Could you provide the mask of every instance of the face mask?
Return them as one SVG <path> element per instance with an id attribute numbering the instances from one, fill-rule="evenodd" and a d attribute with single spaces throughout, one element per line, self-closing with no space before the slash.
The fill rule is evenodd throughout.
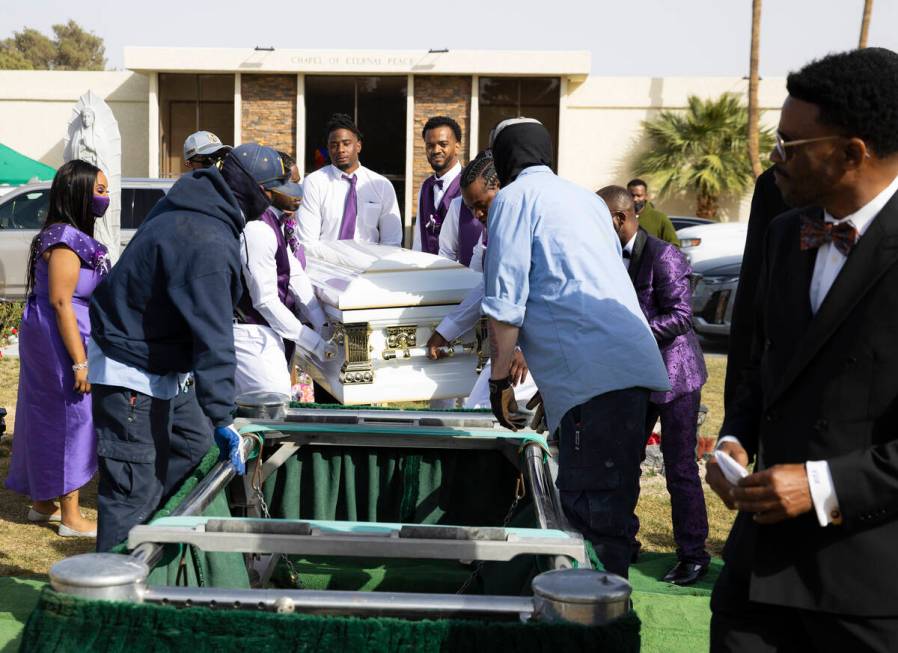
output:
<path id="1" fill-rule="evenodd" d="M 93 216 L 98 218 L 103 217 L 109 206 L 110 202 L 110 196 L 103 196 L 93 195 L 91 202 L 91 209 Z"/>
<path id="2" fill-rule="evenodd" d="M 251 176 L 233 156 L 229 156 L 225 160 L 221 170 L 221 174 L 232 191 L 244 215 L 247 220 L 257 219 L 270 205 L 270 201 L 265 194 Z"/>
<path id="3" fill-rule="evenodd" d="M 278 210 L 286 212 L 294 212 L 299 208 L 300 200 L 284 193 L 273 190 L 271 203 Z"/>
<path id="4" fill-rule="evenodd" d="M 646 205 L 646 201 L 642 200 L 644 201 L 640 201 L 634 202 L 634 207 L 637 214 L 641 212 L 645 206 Z"/>

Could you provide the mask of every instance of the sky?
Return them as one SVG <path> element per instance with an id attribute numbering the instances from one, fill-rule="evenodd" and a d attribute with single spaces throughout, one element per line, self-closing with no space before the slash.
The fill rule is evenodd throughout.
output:
<path id="1" fill-rule="evenodd" d="M 297 49 L 411 49 L 590 50 L 593 74 L 649 76 L 742 76 L 748 73 L 752 0 L 523 0 L 519 1 L 457 0 L 442 3 L 419 1 L 298 0 L 293 2 L 180 0 L 129 1 L 125 0 L 0 0 L 0 39 L 28 25 L 50 34 L 51 25 L 73 18 L 105 40 L 109 68 L 123 68 L 124 46 L 275 47 Z M 781 76 L 826 53 L 857 47 L 864 0 L 763 0 L 760 75 Z M 898 50 L 898 0 L 875 0 L 868 44 Z"/>

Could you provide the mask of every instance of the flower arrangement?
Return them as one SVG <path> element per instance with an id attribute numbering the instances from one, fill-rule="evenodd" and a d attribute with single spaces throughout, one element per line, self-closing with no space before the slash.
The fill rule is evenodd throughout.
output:
<path id="1" fill-rule="evenodd" d="M 21 321 L 24 308 L 24 302 L 18 302 L 0 301 L 0 348 L 18 343 L 18 328 Z"/>

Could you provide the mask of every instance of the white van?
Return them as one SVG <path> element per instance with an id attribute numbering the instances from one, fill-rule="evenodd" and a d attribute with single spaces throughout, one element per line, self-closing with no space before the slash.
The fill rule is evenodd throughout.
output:
<path id="1" fill-rule="evenodd" d="M 51 181 L 20 186 L 0 196 L 0 299 L 11 300 L 25 299 L 26 270 L 31 242 L 42 226 L 47 215 Z M 168 191 L 176 179 L 123 178 L 121 192 L 122 206 L 120 215 L 122 248 L 129 242 L 135 231 L 151 209 Z"/>

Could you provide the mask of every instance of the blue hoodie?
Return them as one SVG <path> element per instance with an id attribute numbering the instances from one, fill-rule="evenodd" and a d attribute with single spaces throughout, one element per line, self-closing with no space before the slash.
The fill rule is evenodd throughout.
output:
<path id="1" fill-rule="evenodd" d="M 217 168 L 208 168 L 182 176 L 152 210 L 106 278 L 93 293 L 90 308 L 92 338 L 107 357 L 154 374 L 183 373 L 193 371 L 199 404 L 214 426 L 231 424 L 234 405 L 235 358 L 232 322 L 234 307 L 242 292 L 239 247 L 239 237 L 245 223 L 240 206 Z"/>

